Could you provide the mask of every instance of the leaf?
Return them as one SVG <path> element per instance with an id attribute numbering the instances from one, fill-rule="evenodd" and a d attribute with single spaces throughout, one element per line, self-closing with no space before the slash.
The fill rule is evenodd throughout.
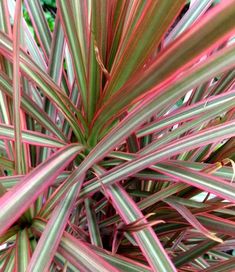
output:
<path id="1" fill-rule="evenodd" d="M 24 230 L 19 231 L 17 235 L 16 246 L 16 258 L 15 269 L 20 272 L 22 271 L 22 272 L 26 271 L 30 258 L 31 254 L 31 251 L 29 242 L 29 238 L 28 234 L 27 229 L 22 229 Z"/>
<path id="2" fill-rule="evenodd" d="M 78 182 L 80 183 L 75 184 L 65 196 L 54 210 L 51 215 L 50 219 L 47 224 L 41 236 L 33 254 L 29 264 L 26 271 L 36 271 L 34 269 L 47 271 L 50 265 L 59 244 L 70 215 L 75 201 L 80 189 L 82 182 Z"/>
<path id="3" fill-rule="evenodd" d="M 223 241 L 213 233 L 207 230 L 187 208 L 179 203 L 178 203 L 170 198 L 168 198 L 163 201 L 165 202 L 180 213 L 191 225 L 201 233 L 211 239 L 217 242 L 222 243 Z"/>
<path id="4" fill-rule="evenodd" d="M 53 181 L 56 177 L 71 161 L 83 148 L 83 147 L 77 144 L 72 144 L 63 148 L 58 151 L 46 161 L 38 166 L 31 172 L 22 179 L 20 183 L 15 186 L 0 199 L 0 233 L 3 234 L 27 209 L 36 199 Z"/>
<path id="5" fill-rule="evenodd" d="M 132 234 L 137 242 L 143 253 L 147 259 L 153 270 L 154 271 L 176 271 L 163 247 L 155 234 L 149 226 L 144 229 L 140 231 L 135 232 Z M 123 189 L 120 185 L 116 184 L 106 188 L 107 193 L 111 199 L 115 207 L 119 214 L 126 224 L 132 223 L 132 222 L 144 217 L 133 201 Z M 146 224 L 147 222 L 145 219 L 144 221 Z"/>
<path id="6" fill-rule="evenodd" d="M 21 96 L 20 83 L 19 56 L 20 40 L 21 18 L 21 0 L 17 0 L 16 3 L 16 8 L 14 20 L 13 33 L 13 52 L 14 56 L 13 63 L 13 114 L 14 126 L 15 148 L 15 164 L 16 170 L 18 174 L 22 174 L 24 172 L 22 163 L 23 149 L 22 151 L 21 126 L 21 113 L 20 106 Z"/>
<path id="7" fill-rule="evenodd" d="M 81 269 L 85 269 L 85 271 L 103 272 L 107 272 L 112 271 L 117 272 L 120 271 L 113 266 L 109 264 L 106 260 L 99 256 L 92 250 L 87 246 L 87 244 L 80 240 L 76 239 L 70 235 L 66 233 L 61 240 L 59 247 L 58 252 L 62 255 L 80 270 Z M 40 233 L 44 228 L 42 222 L 38 221 L 33 222 L 33 227 L 37 233 Z"/>
<path id="8" fill-rule="evenodd" d="M 15 249 L 13 248 L 9 253 L 8 257 L 5 262 L 2 268 L 3 271 L 12 271 L 14 270 L 15 256 Z"/>
<path id="9" fill-rule="evenodd" d="M 205 173 L 193 171 L 181 166 L 175 167 L 175 164 L 165 163 L 164 165 L 158 164 L 155 168 L 160 172 L 162 172 L 170 176 L 173 176 L 181 181 L 185 182 L 190 185 L 192 185 L 203 190 L 214 194 L 235 204 L 235 200 L 233 192 L 235 185 L 224 181 L 224 180 L 214 177 L 213 178 L 209 175 Z"/>
<path id="10" fill-rule="evenodd" d="M 22 130 L 22 142 L 38 145 L 50 147 L 63 147 L 65 144 L 66 143 L 62 141 L 53 137 L 47 136 L 41 133 L 34 132 L 29 130 Z M 13 140 L 14 142 L 14 131 L 12 126 L 8 126 L 6 125 L 0 124 L 0 138 L 3 139 Z"/>
<path id="11" fill-rule="evenodd" d="M 155 133 L 159 131 L 174 125 L 178 123 L 188 121 L 193 120 L 201 116 L 205 115 L 211 111 L 218 110 L 221 108 L 219 107 L 226 104 L 229 109 L 234 102 L 235 98 L 235 92 L 230 91 L 217 96 L 213 96 L 209 98 L 202 100 L 199 102 L 192 105 L 181 108 L 165 116 L 158 118 L 154 121 L 140 128 L 140 129 L 137 133 L 137 137 L 141 137 L 151 133 Z"/>
<path id="12" fill-rule="evenodd" d="M 86 80 L 85 67 L 83 61 L 80 43 L 77 33 L 75 24 L 75 20 L 74 15 L 72 11 L 72 7 L 71 3 L 67 1 L 62 0 L 57 2 L 57 7 L 59 11 L 60 17 L 61 22 L 64 30 L 65 35 L 72 58 L 74 69 L 75 76 L 79 87 L 80 87 L 83 102 L 83 106 L 86 113 L 87 111 L 87 94 L 86 96 L 87 84 Z"/>
<path id="13" fill-rule="evenodd" d="M 164 91 L 159 97 L 157 92 L 152 96 L 147 97 L 141 107 L 137 107 L 128 114 L 128 118 L 124 118 L 116 127 L 112 129 L 106 138 L 99 142 L 93 150 L 92 153 L 93 154 L 97 152 L 102 155 L 109 151 L 109 146 L 115 146 L 123 140 L 128 135 L 132 132 L 151 116 L 157 109 L 159 110 L 163 107 L 167 105 L 170 101 L 175 100 L 181 95 L 185 94 L 187 90 L 198 84 L 204 79 L 209 71 L 212 73 L 212 69 L 216 73 L 214 69 L 220 70 L 222 68 L 224 60 L 220 59 L 218 54 L 217 58 L 213 58 L 208 62 L 203 64 L 194 69 L 196 70 L 184 74 L 180 80 L 179 78 L 174 82 L 169 83 L 169 90 L 166 86 L 161 90 Z M 229 62 L 234 54 L 231 50 L 231 55 L 227 59 Z M 216 61 L 219 66 L 215 65 Z M 223 54 L 223 58 L 224 58 L 226 54 Z M 209 75 L 212 76 L 212 74 Z"/>
<path id="14" fill-rule="evenodd" d="M 204 55 L 211 50 L 211 47 L 226 40 L 234 28 L 234 24 L 232 24 L 232 19 L 235 13 L 234 0 L 229 0 L 215 8 L 213 12 L 212 12 L 197 24 L 191 27 L 191 29 L 183 34 L 163 52 L 149 68 L 128 82 L 111 97 L 109 99 L 97 113 L 93 123 L 95 132 L 102 124 L 105 124 L 110 118 L 120 113 L 135 100 L 143 97 L 147 91 L 154 90 L 155 94 L 159 95 L 161 87 L 164 88 L 165 93 L 167 93 L 165 84 L 170 82 L 171 86 L 175 78 L 182 74 L 188 68 L 194 63 L 199 60 L 199 57 Z M 220 29 L 220 31 L 216 31 L 216 29 Z"/>
<path id="15" fill-rule="evenodd" d="M 109 80 L 105 90 L 105 96 L 102 100 L 102 102 L 108 101 L 106 99 L 119 90 L 135 71 L 137 71 L 141 68 L 148 57 L 158 46 L 160 42 L 163 35 L 172 22 L 179 12 L 183 5 L 185 1 L 174 1 L 172 4 L 167 1 L 153 1 L 151 0 L 146 3 L 143 11 L 137 23 L 133 29 L 124 49 L 121 53 L 117 53 L 118 59 L 116 63 L 114 59 L 115 66 L 113 65 L 110 75 L 110 80 Z"/>
<path id="16" fill-rule="evenodd" d="M 55 261 L 56 263 L 60 263 L 63 268 L 64 271 L 67 271 L 67 267 L 69 271 L 79 272 L 79 270 L 65 259 L 62 255 L 57 252 L 55 256 Z"/>
<path id="17" fill-rule="evenodd" d="M 230 259 L 219 263 L 211 266 L 207 269 L 201 270 L 204 272 L 221 272 L 225 271 L 229 272 L 233 272 L 235 268 L 235 258 L 233 257 L 231 258 Z"/>
<path id="18" fill-rule="evenodd" d="M 207 11 L 211 4 L 212 4 L 213 0 L 196 0 L 192 2 L 192 5 L 190 5 L 189 10 L 185 13 L 183 17 L 177 24 L 165 39 L 165 45 L 167 45 L 175 39 L 188 28 L 194 23 L 200 19 L 201 19 L 202 15 Z"/>
<path id="19" fill-rule="evenodd" d="M 55 24 L 55 28 L 53 34 L 51 46 L 51 52 L 49 60 L 48 68 L 48 72 L 52 79 L 60 86 L 61 80 L 62 80 L 63 70 L 63 63 L 64 43 L 64 36 L 61 25 L 60 25 L 59 21 L 59 17 L 57 17 L 56 20 Z M 45 106 L 45 110 L 49 115 L 55 122 L 55 112 L 54 114 L 52 105 L 48 99 L 47 102 Z"/>
<path id="20" fill-rule="evenodd" d="M 88 71 L 88 97 L 87 95 L 88 103 L 87 101 L 88 107 L 87 119 L 89 123 L 90 123 L 94 116 L 99 98 L 101 93 L 100 91 L 102 88 L 102 78 L 103 80 L 102 72 L 109 77 L 108 71 L 106 69 L 103 62 L 103 58 L 107 57 L 102 53 L 106 52 L 107 40 L 107 20 L 106 16 L 107 12 L 107 1 L 92 1 L 91 4 L 91 22 L 90 22 L 92 30 L 89 34 L 89 48 Z"/>
<path id="21" fill-rule="evenodd" d="M 220 242 L 218 242 L 211 240 L 206 240 L 202 242 L 188 250 L 180 254 L 176 257 L 173 260 L 174 264 L 178 267 L 182 266 L 183 264 L 196 258 L 200 256 L 205 253 L 219 243 Z M 224 240 L 228 239 L 228 236 L 222 235 L 219 237 Z"/>
<path id="22" fill-rule="evenodd" d="M 73 109 L 76 114 L 77 110 L 68 98 L 46 73 L 40 69 L 26 53 L 20 50 L 20 67 L 22 71 L 32 80 L 38 85 L 45 94 L 48 97 L 57 105 L 64 114 L 70 125 L 74 128 L 76 133 L 79 139 L 81 136 L 81 129 L 79 128 L 79 124 L 74 117 L 71 109 Z M 4 54 L 10 54 L 9 58 L 12 57 L 12 44 L 10 39 L 2 33 L 0 31 L 0 51 Z"/>
<path id="23" fill-rule="evenodd" d="M 114 254 L 109 254 L 108 251 L 102 249 L 88 244 L 78 239 L 76 239 L 66 232 L 64 232 L 60 245 L 59 251 L 62 256 L 70 256 L 70 261 L 74 266 L 78 265 L 79 267 L 83 265 L 87 265 L 87 269 L 89 269 L 89 260 L 93 266 L 93 261 L 98 262 L 101 260 L 98 256 L 99 256 L 106 261 L 112 264 L 111 269 L 117 266 L 117 271 L 119 271 L 118 269 L 125 271 L 125 270 L 132 271 L 144 272 L 151 271 L 149 268 L 142 264 L 122 256 Z M 35 232 L 39 234 L 43 231 L 45 227 L 45 223 L 38 219 L 33 221 L 33 228 Z M 88 253 L 87 257 L 87 261 L 82 258 Z M 96 257 L 94 259 L 94 253 Z M 107 267 L 111 267 L 108 265 L 107 263 Z M 109 270 L 112 271 L 114 270 Z"/>
<path id="24" fill-rule="evenodd" d="M 101 181 L 104 185 L 111 184 L 136 173 L 151 165 L 166 159 L 172 156 L 197 147 L 202 144 L 204 145 L 213 142 L 217 142 L 225 138 L 229 138 L 235 134 L 235 129 L 232 128 L 234 121 L 224 123 L 225 124 L 216 126 L 215 127 L 206 129 L 181 138 L 163 146 L 154 152 L 150 152 L 143 156 L 140 156 L 133 160 L 125 163 L 110 170 L 103 176 L 99 180 L 95 179 L 88 183 L 89 184 L 84 184 L 84 188 L 81 192 L 80 198 L 84 197 L 87 193 L 91 193 L 96 191 L 100 186 Z M 80 165 L 75 172 L 79 173 L 83 167 L 88 167 L 91 159 L 93 163 L 98 159 L 93 154 L 95 153 L 90 153 L 90 158 L 88 155 L 86 158 Z M 229 192 L 230 197 L 226 194 L 227 198 L 235 200 Z M 228 188 L 230 191 L 232 187 L 224 182 Z M 82 164 L 88 162 L 85 166 Z M 98 143 L 97 147 L 100 145 Z"/>
<path id="25" fill-rule="evenodd" d="M 130 1 L 126 0 L 80 1 L 50 1 L 36 0 L 23 2 L 23 15 L 20 15 L 21 25 L 12 24 L 18 12 L 15 0 L 1 0 L 0 5 L 0 242 L 0 270 L 7 271 L 19 270 L 78 271 L 202 271 L 232 258 L 229 253 L 234 247 L 233 237 L 235 233 L 234 211 L 235 201 L 234 192 L 233 145 L 235 137 L 234 115 L 235 49 L 234 26 L 235 0 L 219 1 L 205 0 L 181 1 Z M 12 64 L 18 64 L 20 95 L 19 115 L 22 151 L 22 174 L 16 174 L 13 101 L 15 97 Z M 17 26 L 21 33 L 20 46 L 12 32 Z M 15 48 L 20 57 L 16 60 Z M 229 269 L 231 264 L 226 262 L 225 267 Z"/>
<path id="26" fill-rule="evenodd" d="M 100 234 L 99 227 L 97 222 L 95 213 L 94 213 L 90 199 L 87 198 L 85 201 L 86 215 L 86 217 L 88 225 L 91 241 L 92 244 L 102 248 L 103 247 L 102 243 L 102 239 Z"/>
<path id="27" fill-rule="evenodd" d="M 212 171 L 211 173 L 211 166 L 214 170 L 214 165 L 212 164 L 196 162 L 192 162 L 177 160 L 172 160 L 172 163 L 186 167 L 192 169 L 196 171 L 200 171 L 212 174 L 221 178 L 229 181 L 232 179 L 233 173 L 231 167 L 222 166 L 222 168 L 216 169 L 216 172 Z M 209 169 L 209 172 L 207 172 L 207 169 Z"/>
<path id="28" fill-rule="evenodd" d="M 45 17 L 43 11 L 42 7 L 39 0 L 32 1 L 26 0 L 25 3 L 26 6 L 30 16 L 30 18 L 35 29 L 41 46 L 43 50 L 46 57 L 48 57 L 50 53 L 50 48 L 51 40 L 52 40 L 50 31 Z"/>
<path id="29" fill-rule="evenodd" d="M 18 233 L 20 229 L 19 226 L 15 226 L 9 229 L 8 230 L 4 235 L 1 235 L 0 239 L 0 243 L 1 245 L 9 239 L 14 236 L 18 234 L 16 233 Z"/>
<path id="30" fill-rule="evenodd" d="M 8 10 L 6 1 L 1 1 L 0 4 L 0 17 L 2 18 L 0 24 L 0 29 L 6 33 L 10 35 L 12 35 L 12 29 L 11 29 L 9 12 Z M 1 89 L 0 94 L 0 106 L 2 114 L 1 115 L 2 121 L 7 124 L 11 124 L 11 120 L 9 112 L 9 106 L 6 100 L 6 96 L 4 94 Z M 3 58 L 1 62 L 2 64 L 2 70 L 10 76 L 12 76 L 12 64 L 5 58 Z M 13 148 L 12 144 L 8 143 L 5 143 L 7 150 L 8 148 L 9 157 L 13 158 Z"/>
<path id="31" fill-rule="evenodd" d="M 198 220 L 207 227 L 207 228 L 222 234 L 233 236 L 235 232 L 235 223 L 232 221 L 228 219 L 211 214 L 207 213 L 205 213 L 201 215 L 197 215 Z"/>
<path id="32" fill-rule="evenodd" d="M 25 111 L 31 116 L 39 122 L 44 127 L 53 133 L 59 138 L 65 140 L 66 138 L 60 130 L 45 113 L 39 106 L 26 95 L 25 96 L 23 93 L 21 102 L 22 108 Z M 0 84 L 1 90 L 5 92 L 11 98 L 13 93 L 12 88 L 12 84 L 9 78 L 8 79 L 6 75 L 0 73 Z"/>

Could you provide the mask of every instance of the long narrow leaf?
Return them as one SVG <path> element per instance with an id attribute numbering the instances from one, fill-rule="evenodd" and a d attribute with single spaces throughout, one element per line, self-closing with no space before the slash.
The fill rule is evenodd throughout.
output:
<path id="1" fill-rule="evenodd" d="M 235 12 L 234 0 L 230 0 L 225 2 L 217 8 L 208 16 L 203 19 L 199 24 L 194 26 L 188 31 L 180 37 L 170 46 L 169 46 L 149 69 L 139 75 L 139 77 L 133 79 L 124 86 L 112 97 L 105 103 L 103 108 L 98 111 L 95 121 L 94 122 L 95 127 L 99 127 L 101 122 L 105 123 L 111 116 L 115 115 L 120 110 L 127 106 L 141 95 L 145 94 L 149 90 L 150 90 L 159 85 L 157 84 L 163 85 L 163 79 L 169 80 L 174 78 L 182 72 L 184 67 L 190 65 L 196 56 L 198 57 L 203 55 L 210 49 L 212 45 L 221 42 L 227 38 L 234 29 L 234 24 L 231 22 Z M 221 21 L 218 20 L 218 14 L 220 14 Z M 216 29 L 220 29 L 220 31 L 216 31 Z"/>
<path id="2" fill-rule="evenodd" d="M 4 233 L 8 227 L 12 225 L 20 216 L 33 202 L 53 181 L 60 172 L 61 170 L 65 168 L 74 157 L 77 154 L 84 148 L 79 145 L 75 144 L 66 147 L 62 149 L 49 158 L 45 163 L 41 164 L 30 173 L 18 184 L 10 191 L 5 194 L 0 200 L 0 233 Z"/>
<path id="3" fill-rule="evenodd" d="M 13 110 L 14 127 L 15 143 L 15 164 L 17 173 L 22 174 L 23 172 L 22 161 L 23 149 L 22 151 L 21 126 L 21 112 L 20 108 L 21 94 L 20 84 L 19 61 L 20 36 L 21 22 L 21 0 L 17 0 L 16 3 L 16 8 L 14 21 L 13 32 L 13 52 L 14 56 L 13 67 Z"/>
<path id="4" fill-rule="evenodd" d="M 87 186 L 81 192 L 81 196 L 84 196 L 85 192 L 90 193 L 96 191 L 100 186 L 100 181 L 104 184 L 110 184 L 114 182 L 122 179 L 156 163 L 160 161 L 182 152 L 182 150 L 186 151 L 194 148 L 201 145 L 200 143 L 203 142 L 203 144 L 207 143 L 216 142 L 220 140 L 225 139 L 231 135 L 231 136 L 235 135 L 235 129 L 233 129 L 234 120 L 225 124 L 216 126 L 212 129 L 210 128 L 206 130 L 184 137 L 169 144 L 153 152 L 151 152 L 146 155 L 131 161 L 115 168 L 109 171 L 101 178 L 97 181 L 94 180 L 85 185 Z M 76 171 L 78 171 L 79 167 Z"/>
<path id="5" fill-rule="evenodd" d="M 112 271 L 117 272 L 120 271 L 114 267 L 107 262 L 106 261 L 106 260 L 99 256 L 86 245 L 83 241 L 76 239 L 70 235 L 68 234 L 64 234 L 63 238 L 61 240 L 59 247 L 58 252 L 64 256 L 75 266 L 80 269 L 80 268 L 86 271 L 104 272 L 108 272 Z M 40 221 L 36 221 L 33 223 L 33 227 L 38 234 L 44 229 L 43 224 L 44 226 L 43 222 Z"/>
<path id="6" fill-rule="evenodd" d="M 17 236 L 16 249 L 16 258 L 15 269 L 20 272 L 25 272 L 28 265 L 31 253 L 30 245 L 29 243 L 29 239 L 27 231 L 27 229 L 25 229 L 21 231 L 20 230 Z"/>
<path id="7" fill-rule="evenodd" d="M 22 142 L 26 142 L 32 144 L 44 146 L 53 147 L 62 147 L 66 144 L 64 142 L 55 138 L 31 131 L 27 130 L 22 130 Z M 0 137 L 1 139 L 5 139 L 14 140 L 14 131 L 12 126 L 8 126 L 6 125 L 0 124 Z"/>
<path id="8" fill-rule="evenodd" d="M 137 241 L 149 263 L 154 271 L 176 271 L 170 260 L 159 241 L 155 234 L 152 230 L 150 226 L 145 229 L 134 233 L 133 235 Z M 113 202 L 115 207 L 126 224 L 128 224 L 138 219 L 143 217 L 141 213 L 134 203 L 129 197 L 127 193 L 118 185 L 114 185 L 107 188 L 106 190 Z"/>
<path id="9" fill-rule="evenodd" d="M 27 269 L 29 271 L 41 270 L 39 269 L 47 271 L 56 251 L 65 228 L 76 198 L 81 186 L 81 182 L 74 185 L 71 189 L 65 196 L 65 198 L 61 201 L 57 207 L 53 212 L 49 221 L 42 235 L 39 240 L 38 244 L 33 254 Z"/>

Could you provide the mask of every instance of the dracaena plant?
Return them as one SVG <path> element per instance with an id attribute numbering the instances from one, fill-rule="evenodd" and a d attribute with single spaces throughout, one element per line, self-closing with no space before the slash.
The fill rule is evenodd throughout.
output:
<path id="1" fill-rule="evenodd" d="M 234 183 L 235 117 L 235 68 L 235 0 L 158 1 L 154 0 L 59 0 L 49 9 L 38 0 L 0 0 L 0 267 L 1 271 L 103 271 L 157 271 L 161 272 L 180 271 L 235 271 L 235 260 L 231 253 L 235 247 L 235 187 Z M 49 28 L 46 16 L 50 12 L 53 23 Z"/>

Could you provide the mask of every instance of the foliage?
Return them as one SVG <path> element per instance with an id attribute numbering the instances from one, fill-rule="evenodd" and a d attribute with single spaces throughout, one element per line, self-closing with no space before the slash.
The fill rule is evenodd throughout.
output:
<path id="1" fill-rule="evenodd" d="M 42 5 L 54 8 L 56 8 L 56 0 L 40 0 L 41 5 L 44 6 Z"/>
<path id="2" fill-rule="evenodd" d="M 235 98 L 235 55 L 234 32 L 235 0 L 214 1 L 208 0 L 184 1 L 127 1 L 123 0 L 85 1 L 60 0 L 56 1 L 24 0 L 1 0 L 0 5 L 0 227 L 0 271 L 170 271 L 235 271 L 235 260 L 231 253 L 234 248 L 235 224 L 235 184 L 234 142 L 235 130 L 234 110 Z"/>

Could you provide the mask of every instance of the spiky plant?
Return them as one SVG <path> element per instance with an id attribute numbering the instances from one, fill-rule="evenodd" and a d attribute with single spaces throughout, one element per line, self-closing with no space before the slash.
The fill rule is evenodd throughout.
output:
<path id="1" fill-rule="evenodd" d="M 41 1 L 37 0 L 0 0 L 0 207 L 0 271 L 113 271 L 157 271 L 161 272 L 180 271 L 235 271 L 235 260 L 231 253 L 235 247 L 235 188 L 234 182 L 235 104 L 235 44 L 233 39 L 235 32 L 235 0 L 197 0 L 193 1 L 177 0 L 59 0 L 51 11 L 56 23 L 49 29 Z M 22 14 L 22 8 L 28 17 L 27 24 Z"/>

